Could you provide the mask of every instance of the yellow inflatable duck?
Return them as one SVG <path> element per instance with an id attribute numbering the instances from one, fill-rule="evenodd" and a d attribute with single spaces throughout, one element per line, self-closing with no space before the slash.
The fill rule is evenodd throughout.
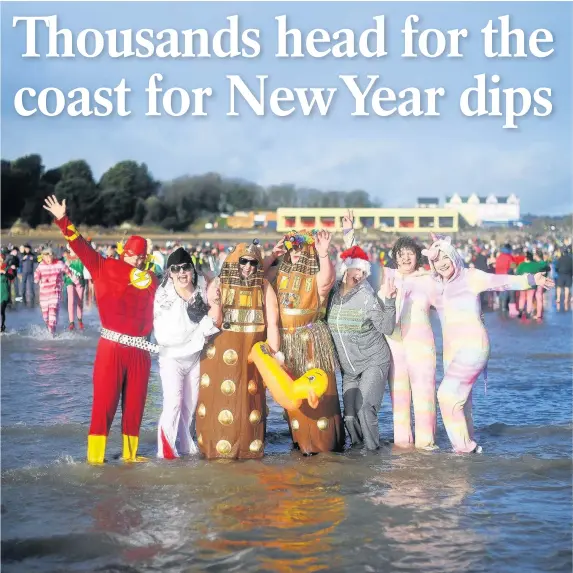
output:
<path id="1" fill-rule="evenodd" d="M 328 386 L 328 376 L 323 370 L 316 368 L 311 369 L 298 379 L 293 381 L 290 375 L 283 369 L 281 365 L 273 356 L 269 346 L 264 342 L 259 342 L 253 346 L 249 354 L 248 361 L 255 364 L 265 384 L 275 401 L 282 407 L 288 411 L 298 410 L 302 404 L 302 400 L 306 399 L 312 408 L 317 408 L 320 399 L 326 391 Z"/>

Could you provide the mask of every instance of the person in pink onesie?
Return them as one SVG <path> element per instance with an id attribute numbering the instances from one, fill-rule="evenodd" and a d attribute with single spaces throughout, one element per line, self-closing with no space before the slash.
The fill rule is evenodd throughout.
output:
<path id="1" fill-rule="evenodd" d="M 62 292 L 63 280 L 64 275 L 70 277 L 74 284 L 78 284 L 78 280 L 73 274 L 69 268 L 63 261 L 54 260 L 53 256 L 53 252 L 51 248 L 45 248 L 42 253 L 42 260 L 35 270 L 34 277 L 34 282 L 39 284 L 39 300 L 43 318 L 51 335 L 55 335 Z"/>
<path id="2" fill-rule="evenodd" d="M 442 324 L 444 376 L 437 393 L 439 406 L 447 433 L 454 449 L 457 453 L 482 452 L 474 438 L 472 407 L 472 393 L 473 385 L 486 366 L 490 351 L 489 339 L 481 317 L 480 293 L 487 291 L 523 290 L 538 286 L 548 289 L 554 286 L 553 281 L 542 274 L 507 275 L 486 273 L 474 268 L 465 268 L 464 261 L 451 242 L 451 237 L 436 237 L 430 248 L 421 252 L 428 257 L 433 278 L 437 288 L 437 307 Z"/>
<path id="3" fill-rule="evenodd" d="M 435 443 L 436 425 L 436 355 L 434 338 L 429 316 L 431 306 L 434 306 L 435 285 L 431 275 L 421 267 L 421 248 L 409 237 L 403 237 L 396 242 L 391 252 L 398 269 L 384 267 L 380 295 L 387 281 L 393 280 L 397 289 L 396 308 L 396 324 L 393 334 L 386 336 L 392 355 L 392 360 L 389 376 L 389 383 L 393 412 L 394 440 L 395 446 L 406 447 L 414 445 L 418 448 L 431 450 L 439 448 Z M 350 210 L 343 220 L 344 241 L 347 248 L 355 244 L 352 213 Z M 413 401 L 415 432 L 412 432 L 411 407 Z"/>
<path id="4" fill-rule="evenodd" d="M 393 409 L 394 435 L 394 443 L 399 446 L 409 446 L 414 444 L 416 448 L 431 450 L 439 448 L 435 443 L 436 425 L 436 355 L 434 338 L 430 320 L 430 308 L 435 305 L 434 296 L 436 291 L 431 276 L 418 266 L 420 262 L 420 248 L 409 238 L 410 243 L 400 243 L 401 238 L 393 249 L 398 268 L 394 269 L 384 267 L 383 283 L 389 280 L 393 280 L 398 292 L 396 307 L 396 327 L 388 339 L 392 354 L 392 366 L 389 379 Z M 414 410 L 414 434 L 412 433 L 411 402 Z"/>

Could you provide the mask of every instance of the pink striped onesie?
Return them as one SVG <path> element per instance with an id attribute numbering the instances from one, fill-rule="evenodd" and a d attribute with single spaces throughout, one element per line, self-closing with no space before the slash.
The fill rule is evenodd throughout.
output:
<path id="1" fill-rule="evenodd" d="M 434 339 L 429 317 L 430 306 L 435 305 L 435 282 L 430 275 L 421 270 L 409 275 L 403 275 L 396 270 L 385 267 L 383 281 L 393 278 L 398 292 L 396 303 L 396 326 L 392 336 L 386 337 L 392 353 L 392 363 L 389 380 L 393 411 L 394 435 L 394 444 L 403 446 L 415 443 L 416 448 L 435 449 L 436 417 L 436 398 L 435 389 L 436 355 Z M 411 404 L 413 400 L 415 423 L 415 441 L 412 434 L 411 419 Z"/>
<path id="2" fill-rule="evenodd" d="M 392 278 L 397 289 L 396 308 L 396 326 L 392 335 L 386 337 L 392 356 L 392 361 L 388 378 L 393 411 L 394 443 L 400 446 L 408 446 L 414 443 L 417 448 L 436 449 L 435 441 L 436 425 L 436 400 L 435 387 L 436 355 L 434 338 L 429 316 L 430 306 L 435 306 L 436 285 L 430 274 L 421 269 L 409 275 L 403 275 L 395 269 L 383 267 L 383 287 L 385 282 Z M 356 243 L 354 230 L 344 233 L 344 244 L 347 249 Z M 411 401 L 414 405 L 415 427 L 415 439 L 412 433 L 411 414 Z"/>
<path id="3" fill-rule="evenodd" d="M 39 300 L 43 318 L 51 334 L 55 334 L 62 291 L 63 281 L 63 276 L 66 275 L 71 278 L 74 284 L 78 284 L 78 280 L 73 274 L 63 261 L 58 261 L 54 260 L 51 264 L 46 264 L 43 260 L 38 266 L 34 274 L 34 282 L 39 284 Z"/>
<path id="4" fill-rule="evenodd" d="M 489 291 L 524 290 L 531 287 L 532 275 L 500 275 L 487 273 L 473 268 L 464 268 L 464 261 L 451 243 L 450 237 L 435 241 L 429 249 L 421 252 L 428 257 L 437 289 L 436 307 L 439 313 L 442 325 L 444 377 L 439 387 L 437 395 L 441 413 L 447 433 L 455 451 L 461 453 L 477 451 L 477 444 L 474 440 L 474 433 L 471 395 L 474 384 L 486 366 L 491 351 L 487 332 L 481 318 L 480 292 Z M 436 273 L 434 263 L 440 251 L 444 252 L 453 263 L 455 269 L 451 279 L 445 280 Z"/>

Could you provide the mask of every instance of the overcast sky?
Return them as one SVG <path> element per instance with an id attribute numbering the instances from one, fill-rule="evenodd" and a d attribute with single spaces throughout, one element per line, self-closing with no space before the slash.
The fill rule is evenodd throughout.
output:
<path id="1" fill-rule="evenodd" d="M 444 196 L 454 194 L 517 194 L 522 200 L 522 212 L 558 214 L 572 212 L 571 178 L 572 138 L 571 39 L 572 3 L 294 3 L 56 3 L 2 3 L 2 158 L 12 159 L 28 153 L 40 153 L 48 169 L 69 160 L 83 158 L 91 164 L 97 178 L 118 160 L 131 159 L 147 163 L 154 176 L 161 179 L 216 170 L 225 176 L 241 177 L 266 185 L 287 182 L 324 189 L 364 189 L 388 206 L 412 206 L 418 196 Z M 24 25 L 12 28 L 13 16 L 48 16 L 57 14 L 60 26 L 77 32 L 82 29 L 203 28 L 214 31 L 225 26 L 227 16 L 239 14 L 241 26 L 261 29 L 262 54 L 254 59 L 114 59 L 104 56 L 94 59 L 22 59 L 25 43 Z M 289 25 L 307 31 L 318 26 L 333 32 L 344 27 L 359 31 L 374 25 L 373 16 L 386 15 L 388 56 L 381 58 L 275 59 L 276 15 L 287 14 Z M 129 118 L 21 117 L 13 109 L 14 95 L 19 88 L 57 86 L 66 91 L 78 87 L 116 86 L 123 77 L 132 91 L 128 102 L 132 113 Z M 256 74 L 269 74 L 270 87 L 339 87 L 329 115 L 306 117 L 299 111 L 288 118 L 258 117 L 244 103 L 239 106 L 240 117 L 226 117 L 230 102 L 227 74 L 240 74 L 250 87 L 257 87 Z M 459 110 L 458 99 L 463 89 L 474 85 L 474 74 L 501 75 L 500 87 L 552 87 L 553 114 L 543 119 L 531 115 L 517 120 L 520 129 L 502 129 L 502 117 L 465 118 Z M 379 87 L 391 87 L 397 92 L 406 87 L 444 87 L 448 93 L 439 106 L 441 117 L 351 117 L 352 99 L 338 75 L 357 74 L 365 84 L 367 74 L 380 74 Z M 480 31 L 489 20 L 506 14 L 528 33 L 542 27 L 553 32 L 555 53 L 547 59 L 488 59 L 483 56 Z M 409 13 L 421 16 L 420 27 L 447 29 L 467 27 L 470 37 L 462 43 L 464 59 L 441 58 L 408 60 L 401 58 L 403 22 Z M 163 87 L 212 87 L 215 93 L 208 103 L 208 117 L 146 118 L 148 77 L 156 71 L 164 75 Z M 46 32 L 39 35 L 39 49 L 45 53 Z"/>

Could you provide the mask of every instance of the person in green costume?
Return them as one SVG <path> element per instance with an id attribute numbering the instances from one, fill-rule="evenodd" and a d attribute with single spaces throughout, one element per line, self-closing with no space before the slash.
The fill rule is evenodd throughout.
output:
<path id="1" fill-rule="evenodd" d="M 84 273 L 84 265 L 73 251 L 69 249 L 66 255 L 66 263 L 74 276 L 79 280 L 76 285 L 69 276 L 64 276 L 64 284 L 67 294 L 68 305 L 69 325 L 68 329 L 72 332 L 75 328 L 75 322 L 74 318 L 77 313 L 78 321 L 78 328 L 84 331 L 83 316 L 83 304 L 85 284 Z"/>
<path id="2" fill-rule="evenodd" d="M 519 291 L 518 310 L 518 317 L 521 318 L 525 312 L 527 318 L 534 318 L 541 321 L 543 313 L 543 287 L 532 287 L 527 290 Z M 535 274 L 541 272 L 546 276 L 550 269 L 549 265 L 543 258 L 543 254 L 539 249 L 535 253 L 529 252 L 526 253 L 526 260 L 519 264 L 515 272 L 517 275 L 526 274 Z M 534 299 L 536 304 L 536 312 L 533 317 L 534 307 Z"/>
<path id="3" fill-rule="evenodd" d="M 13 269 L 7 266 L 4 253 L 0 253 L 0 300 L 1 322 L 1 332 L 5 332 L 6 329 L 5 324 L 5 318 L 6 308 L 10 301 L 10 294 L 11 282 L 14 278 L 15 274 Z"/>

